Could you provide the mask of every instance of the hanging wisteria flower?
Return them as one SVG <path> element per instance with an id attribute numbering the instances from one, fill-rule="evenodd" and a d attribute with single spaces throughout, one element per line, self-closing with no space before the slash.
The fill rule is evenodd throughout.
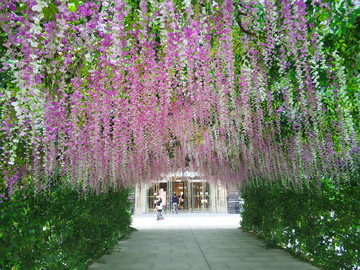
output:
<path id="1" fill-rule="evenodd" d="M 188 169 L 198 171 L 210 180 L 223 181 L 233 184 L 260 183 L 262 179 L 292 183 L 300 188 L 304 181 L 316 180 L 326 175 L 332 178 L 347 178 L 358 170 L 356 162 L 359 157 L 357 133 L 358 127 L 338 96 L 345 96 L 346 80 L 341 57 L 335 52 L 327 63 L 322 40 L 324 27 L 307 21 L 306 5 L 304 1 L 256 1 L 241 1 L 225 0 L 220 2 L 196 1 L 140 1 L 138 6 L 132 6 L 124 0 L 98 1 L 22 1 L 11 0 L 1 2 L 0 26 L 7 36 L 4 46 L 8 49 L 2 59 L 2 71 L 11 72 L 12 80 L 0 95 L 2 120 L 1 143 L 3 176 L 7 197 L 30 174 L 32 184 L 46 187 L 52 173 L 57 170 L 67 175 L 66 184 L 81 190 L 90 189 L 99 193 L 140 182 L 158 179 L 168 172 Z M 326 72 L 329 79 L 332 98 L 337 107 L 337 123 L 329 123 L 323 110 L 325 106 L 319 81 L 320 75 Z M 316 3 L 311 4 L 329 12 L 330 7 Z"/>

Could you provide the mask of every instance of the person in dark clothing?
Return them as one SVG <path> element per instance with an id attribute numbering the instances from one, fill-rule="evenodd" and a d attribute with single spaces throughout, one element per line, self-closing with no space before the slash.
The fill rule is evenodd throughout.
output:
<path id="1" fill-rule="evenodd" d="M 162 215 L 162 201 L 161 197 L 158 197 L 158 201 L 156 202 L 157 212 L 157 221 L 162 220 L 165 218 Z"/>
<path id="2" fill-rule="evenodd" d="M 179 201 L 175 193 L 174 194 L 174 195 L 172 199 L 173 206 L 172 213 L 173 214 L 176 209 L 176 214 L 178 214 L 178 209 Z"/>

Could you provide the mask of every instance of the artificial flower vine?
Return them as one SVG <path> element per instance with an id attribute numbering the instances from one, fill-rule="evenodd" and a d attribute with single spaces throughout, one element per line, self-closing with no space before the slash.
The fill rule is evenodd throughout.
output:
<path id="1" fill-rule="evenodd" d="M 183 170 L 199 171 L 208 179 L 234 184 L 261 183 L 262 179 L 291 183 L 300 188 L 304 181 L 317 181 L 325 176 L 334 179 L 348 179 L 357 172 L 358 150 L 357 125 L 338 97 L 346 90 L 346 79 L 339 54 L 333 52 L 333 59 L 328 60 L 321 40 L 326 23 L 316 26 L 309 24 L 305 1 L 217 1 L 140 1 L 139 5 L 121 0 L 103 1 L 58 1 L 9 0 L 1 2 L 0 25 L 8 40 L 4 44 L 7 50 L 2 59 L 2 71 L 10 72 L 13 79 L 1 93 L 1 111 L 2 115 L 1 144 L 4 187 L 8 192 L 28 182 L 45 189 L 50 182 L 52 173 L 57 170 L 67 175 L 67 184 L 80 190 L 89 189 L 98 193 L 141 182 L 155 180 L 172 171 Z M 328 122 L 323 97 L 323 91 L 331 91 L 338 122 Z M 328 74 L 328 90 L 319 84 L 320 72 Z M 314 1 L 310 4 L 319 11 L 332 9 Z"/>

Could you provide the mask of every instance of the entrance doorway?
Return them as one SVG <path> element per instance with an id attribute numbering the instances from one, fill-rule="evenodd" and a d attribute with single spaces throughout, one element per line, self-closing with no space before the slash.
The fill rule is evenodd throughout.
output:
<path id="1" fill-rule="evenodd" d="M 172 197 L 174 194 L 178 197 L 179 201 L 179 205 L 180 204 L 178 209 L 181 211 L 187 211 L 188 209 L 188 198 L 189 200 L 188 191 L 188 181 L 184 179 L 173 179 L 171 185 L 172 183 Z"/>
<path id="2" fill-rule="evenodd" d="M 171 188 L 169 189 L 172 191 L 171 195 L 172 197 L 175 193 L 179 200 L 180 205 L 179 210 L 191 212 L 206 212 L 211 211 L 211 203 L 212 203 L 210 191 L 210 186 L 208 182 L 204 180 L 196 179 L 188 179 L 179 177 L 171 179 L 170 184 Z"/>
<path id="3" fill-rule="evenodd" d="M 203 180 L 193 180 L 191 184 L 192 184 L 192 198 L 193 196 L 192 212 L 206 212 L 211 211 L 211 203 L 212 203 L 210 191 L 209 183 Z"/>
<path id="4" fill-rule="evenodd" d="M 155 183 L 150 186 L 147 190 L 147 196 L 146 201 L 148 210 L 150 210 L 150 211 L 155 209 L 155 202 L 157 197 L 159 196 L 162 198 L 163 204 L 163 212 L 166 212 L 168 195 L 168 183 L 164 182 L 158 182 L 160 183 Z"/>
<path id="5" fill-rule="evenodd" d="M 156 197 L 161 196 L 163 203 L 163 213 L 171 213 L 172 207 L 172 198 L 175 193 L 178 198 L 180 203 L 179 210 L 180 213 L 184 212 L 193 213 L 205 212 L 222 213 L 227 212 L 227 191 L 226 187 L 220 184 L 215 184 L 205 180 L 207 179 L 174 176 L 170 176 L 160 181 L 154 182 L 149 186 L 144 183 L 144 189 L 137 189 L 138 198 L 142 198 L 145 199 L 139 199 L 136 203 L 136 211 L 145 213 L 152 212 L 155 208 Z M 141 196 L 141 190 L 145 190 L 145 196 Z"/>

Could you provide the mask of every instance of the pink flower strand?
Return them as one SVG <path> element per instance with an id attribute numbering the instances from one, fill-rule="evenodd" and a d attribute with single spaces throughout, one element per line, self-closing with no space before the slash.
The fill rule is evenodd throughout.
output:
<path id="1" fill-rule="evenodd" d="M 147 1 L 143 0 L 134 15 L 125 1 L 117 0 L 97 2 L 87 1 L 75 8 L 66 1 L 57 2 L 54 7 L 59 11 L 48 18 L 43 14 L 45 6 L 54 4 L 43 1 L 24 1 L 28 8 L 21 15 L 13 12 L 19 1 L 14 0 L 1 3 L 0 26 L 8 35 L 6 59 L 11 59 L 2 68 L 13 72 L 16 91 L 7 88 L 1 97 L 2 123 L 2 159 L 6 188 L 13 191 L 30 174 L 33 184 L 45 187 L 54 172 L 59 170 L 64 176 L 64 184 L 80 190 L 88 189 L 98 193 L 164 177 L 167 173 L 182 170 L 198 171 L 208 179 L 235 185 L 261 182 L 266 179 L 272 182 L 292 183 L 300 188 L 302 183 L 320 179 L 325 176 L 335 179 L 346 178 L 357 169 L 355 161 L 359 155 L 358 141 L 349 116 L 339 106 L 338 113 L 340 121 L 334 130 L 342 134 L 336 147 L 334 140 L 335 133 L 324 126 L 325 116 L 318 110 L 323 106 L 315 70 L 320 66 L 330 72 L 332 67 L 324 65 L 324 50 L 316 39 L 309 42 L 311 31 L 317 31 L 315 26 L 308 30 L 304 1 L 281 1 L 279 10 L 271 1 L 243 3 L 248 15 L 242 17 L 243 28 L 255 33 L 264 32 L 264 41 L 243 33 L 234 19 L 236 10 L 234 0 L 226 0 L 211 6 L 211 13 L 186 3 L 180 11 L 173 0 L 154 2 L 150 8 Z M 263 26 L 255 24 L 258 5 L 264 5 L 265 21 Z M 19 144 L 25 144 L 22 167 L 14 163 Z M 340 77 L 332 80 L 335 97 L 343 88 Z M 270 69 L 275 69 L 280 78 L 270 76 Z M 294 77 L 290 71 L 292 66 L 296 72 Z M 337 57 L 334 64 L 341 65 Z"/>

